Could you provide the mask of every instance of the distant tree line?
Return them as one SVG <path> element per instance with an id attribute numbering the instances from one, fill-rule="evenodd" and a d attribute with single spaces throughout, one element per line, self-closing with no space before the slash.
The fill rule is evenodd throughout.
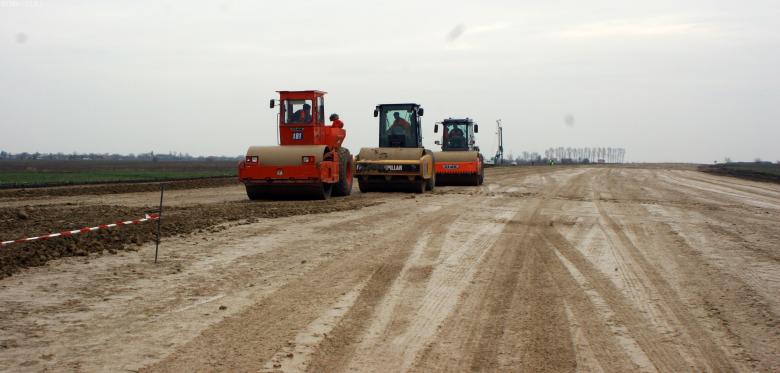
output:
<path id="1" fill-rule="evenodd" d="M 584 164 L 591 163 L 623 163 L 625 159 L 625 148 L 612 148 L 608 147 L 602 148 L 584 148 L 558 147 L 546 149 L 544 155 L 534 152 L 530 152 L 524 151 L 515 157 L 511 153 L 503 160 L 502 164 L 547 164 L 552 161 L 556 163 L 567 164 L 571 164 L 580 163 Z"/>
<path id="2" fill-rule="evenodd" d="M 134 154 L 100 153 L 61 153 L 43 153 L 39 152 L 31 153 L 27 152 L 15 153 L 0 151 L 0 160 L 101 160 L 124 161 L 231 161 L 240 159 L 242 156 L 193 156 L 187 153 L 170 152 L 166 154 L 156 154 L 153 152 Z"/>
<path id="3" fill-rule="evenodd" d="M 514 164 L 531 164 L 547 164 L 552 161 L 556 163 L 568 164 L 581 163 L 585 164 L 590 163 L 623 163 L 625 159 L 625 148 L 612 148 L 608 147 L 602 148 L 583 148 L 559 147 L 557 148 L 550 148 L 545 151 L 543 156 L 536 152 L 532 152 L 524 151 L 515 156 L 510 152 L 507 157 L 502 160 L 501 164 L 509 165 Z"/>
<path id="4" fill-rule="evenodd" d="M 590 147 L 579 148 L 563 147 L 550 148 L 545 151 L 545 158 L 549 160 L 554 160 L 560 163 L 623 163 L 625 159 L 625 148 L 599 147 L 592 148 Z"/>
<path id="5" fill-rule="evenodd" d="M 510 158 L 509 162 L 512 162 L 518 164 L 537 164 L 544 163 L 543 157 L 539 154 L 535 152 L 530 152 L 524 151 L 514 157 L 510 152 L 509 158 Z"/>

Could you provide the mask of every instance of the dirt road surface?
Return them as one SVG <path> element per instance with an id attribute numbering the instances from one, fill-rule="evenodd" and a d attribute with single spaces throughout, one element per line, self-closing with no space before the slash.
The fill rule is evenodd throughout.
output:
<path id="1" fill-rule="evenodd" d="M 359 209 L 265 219 L 169 238 L 163 244 L 160 264 L 153 264 L 153 244 L 114 255 L 57 259 L 0 280 L 0 369 L 8 371 L 281 372 L 493 371 L 574 372 L 780 371 L 780 186 L 670 168 L 532 167 L 489 170 L 482 187 L 443 187 L 428 195 L 356 193 L 350 197 Z M 154 192 L 115 195 L 71 196 L 0 201 L 3 206 L 68 203 L 143 206 L 154 200 Z M 240 185 L 171 192 L 171 202 L 183 205 L 218 204 L 245 199 Z"/>

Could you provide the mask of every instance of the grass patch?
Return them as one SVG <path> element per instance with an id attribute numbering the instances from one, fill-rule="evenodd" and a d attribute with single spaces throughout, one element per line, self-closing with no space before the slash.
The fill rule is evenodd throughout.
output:
<path id="1" fill-rule="evenodd" d="M 51 185 L 74 184 L 84 184 L 104 182 L 160 181 L 164 180 L 187 179 L 235 176 L 235 170 L 215 171 L 184 171 L 180 172 L 170 171 L 142 171 L 120 170 L 112 172 L 8 172 L 0 173 L 0 187 L 12 185 L 18 186 L 31 185 Z"/>
<path id="2" fill-rule="evenodd" d="M 139 182 L 149 182 L 173 180 L 227 177 L 236 176 L 236 165 L 232 162 L 221 163 L 203 162 L 181 162 L 163 163 L 141 162 L 87 162 L 83 161 L 65 162 L 42 162 L 10 163 L 0 162 L 0 188 L 32 187 L 108 183 Z"/>

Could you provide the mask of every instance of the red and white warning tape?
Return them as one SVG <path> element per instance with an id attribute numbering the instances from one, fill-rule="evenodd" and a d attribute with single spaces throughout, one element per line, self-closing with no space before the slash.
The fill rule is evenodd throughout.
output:
<path id="1" fill-rule="evenodd" d="M 159 214 L 145 214 L 144 218 L 125 221 L 120 221 L 110 224 L 104 224 L 94 227 L 87 227 L 75 230 L 58 232 L 35 237 L 21 238 L 16 240 L 4 241 L 0 242 L 0 246 L 4 246 L 16 243 L 28 242 L 38 240 L 46 240 L 55 237 L 70 237 L 77 234 L 100 230 L 101 229 L 106 229 L 128 225 L 136 225 L 145 222 L 159 219 Z"/>

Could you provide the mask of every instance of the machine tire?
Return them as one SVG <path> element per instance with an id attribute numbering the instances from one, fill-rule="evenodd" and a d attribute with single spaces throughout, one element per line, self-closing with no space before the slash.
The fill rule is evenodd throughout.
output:
<path id="1" fill-rule="evenodd" d="M 247 195 L 250 200 L 258 200 L 262 199 L 262 193 L 258 190 L 260 189 L 252 186 L 246 185 L 246 191 Z"/>
<path id="2" fill-rule="evenodd" d="M 425 179 L 414 182 L 413 187 L 413 192 L 417 194 L 424 194 L 427 189 L 427 179 L 426 181 Z"/>
<path id="3" fill-rule="evenodd" d="M 435 189 L 436 181 L 436 173 L 434 172 L 432 172 L 431 178 L 427 179 L 425 182 L 425 190 L 428 191 L 432 191 Z"/>
<path id="4" fill-rule="evenodd" d="M 351 194 L 353 184 L 352 163 L 352 157 L 348 149 L 342 147 L 338 150 L 339 162 L 339 181 L 333 185 L 332 196 L 347 196 Z"/>
<path id="5" fill-rule="evenodd" d="M 368 185 L 368 183 L 360 179 L 358 179 L 358 183 L 359 189 L 361 193 L 368 193 L 373 191 L 373 188 Z"/>
<path id="6" fill-rule="evenodd" d="M 321 186 L 315 190 L 314 195 L 314 199 L 325 200 L 327 200 L 331 195 L 333 191 L 333 185 L 335 184 L 325 183 L 321 183 Z"/>
<path id="7" fill-rule="evenodd" d="M 429 154 L 431 157 L 431 177 L 424 181 L 426 191 L 434 191 L 436 184 L 436 161 L 434 156 L 434 152 L 427 149 L 425 149 L 423 154 Z"/>

